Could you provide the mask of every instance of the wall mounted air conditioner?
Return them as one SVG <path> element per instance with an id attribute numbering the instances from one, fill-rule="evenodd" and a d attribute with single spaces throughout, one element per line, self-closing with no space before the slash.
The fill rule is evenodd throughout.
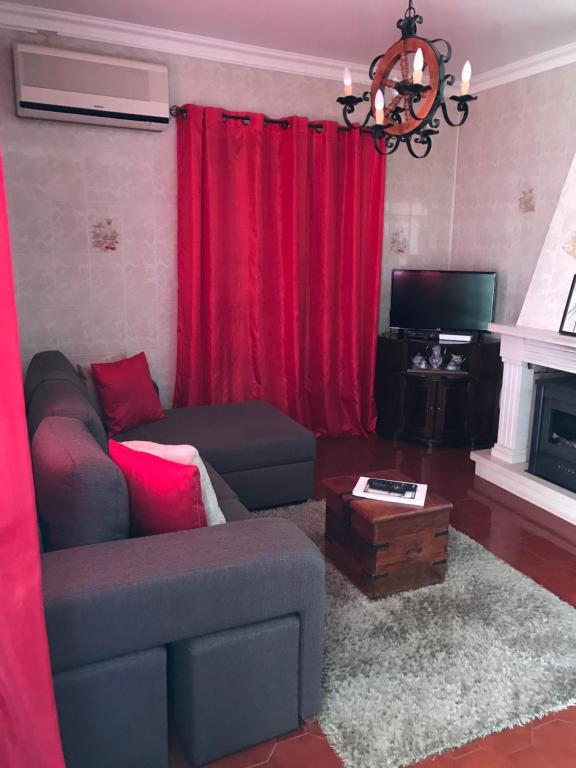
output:
<path id="1" fill-rule="evenodd" d="M 16 110 L 18 116 L 160 131 L 169 125 L 168 69 L 162 65 L 29 44 L 15 44 L 14 49 L 16 100 Z"/>

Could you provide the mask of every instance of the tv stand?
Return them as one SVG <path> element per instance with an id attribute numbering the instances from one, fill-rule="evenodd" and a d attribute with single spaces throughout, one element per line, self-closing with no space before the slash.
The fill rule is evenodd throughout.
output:
<path id="1" fill-rule="evenodd" d="M 469 343 L 440 344 L 446 352 L 444 366 L 438 369 L 430 368 L 420 369 L 413 366 L 412 359 L 417 353 L 429 357 L 430 347 L 438 343 L 438 331 L 435 338 L 418 338 L 388 334 L 379 337 L 376 366 L 375 395 L 378 416 L 377 431 L 381 436 L 421 443 L 431 447 L 464 445 L 476 448 L 491 446 L 496 440 L 498 417 L 498 407 L 502 370 L 499 341 L 489 334 L 481 334 Z M 445 368 L 451 354 L 462 354 L 465 358 L 460 370 L 452 371 Z"/>

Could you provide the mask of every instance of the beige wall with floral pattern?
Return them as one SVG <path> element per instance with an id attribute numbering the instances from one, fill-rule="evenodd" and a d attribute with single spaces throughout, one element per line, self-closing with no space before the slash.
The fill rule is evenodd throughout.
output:
<path id="1" fill-rule="evenodd" d="M 457 130 L 443 124 L 438 135 L 434 137 L 431 153 L 427 158 L 418 160 L 411 157 L 403 145 L 388 159 L 386 184 L 384 238 L 380 310 L 380 330 L 386 329 L 389 321 L 390 289 L 390 277 L 392 268 L 413 268 L 448 269 L 450 265 L 454 183 L 457 142 Z"/>
<path id="2" fill-rule="evenodd" d="M 576 148 L 576 63 L 482 92 L 467 123 L 460 129 L 456 181 L 453 241 L 451 267 L 463 269 L 492 269 L 498 272 L 496 321 L 516 323 Z"/>

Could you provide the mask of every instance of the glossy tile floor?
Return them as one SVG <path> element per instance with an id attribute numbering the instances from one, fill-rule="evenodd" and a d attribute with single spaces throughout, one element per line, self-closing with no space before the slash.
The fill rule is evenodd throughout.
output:
<path id="1" fill-rule="evenodd" d="M 414 479 L 428 484 L 454 504 L 452 525 L 472 537 L 492 552 L 576 607 L 576 527 L 474 476 L 474 467 L 465 449 L 429 450 L 403 443 L 394 444 L 376 437 L 323 439 L 318 441 L 317 480 L 316 495 L 321 498 L 320 480 L 326 477 L 393 467 Z M 539 721 L 476 741 L 464 747 L 418 764 L 420 768 L 576 768 L 576 706 Z M 254 768 L 259 765 L 274 768 L 342 768 L 342 763 L 332 750 L 317 723 L 308 723 L 286 736 L 213 763 L 209 768 Z M 176 745 L 173 751 L 172 768 L 189 768 Z"/>

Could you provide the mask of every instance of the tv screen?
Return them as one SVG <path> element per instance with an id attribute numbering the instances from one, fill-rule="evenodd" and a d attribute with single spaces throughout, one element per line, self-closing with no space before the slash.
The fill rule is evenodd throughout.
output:
<path id="1" fill-rule="evenodd" d="M 425 270 L 410 270 L 394 269 L 392 273 L 392 285 L 390 319 L 390 326 L 394 328 L 482 331 L 487 329 L 493 318 L 496 272 L 484 272 Z"/>

